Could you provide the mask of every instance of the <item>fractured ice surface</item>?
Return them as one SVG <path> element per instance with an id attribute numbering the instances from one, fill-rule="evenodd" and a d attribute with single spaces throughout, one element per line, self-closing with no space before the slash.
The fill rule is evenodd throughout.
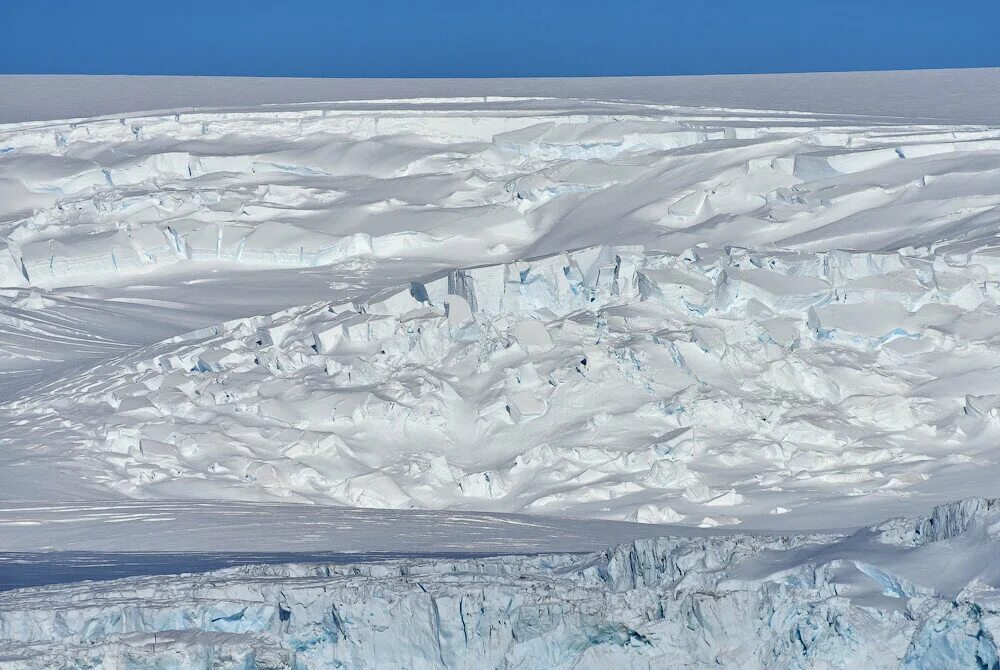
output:
<path id="1" fill-rule="evenodd" d="M 4 463 L 27 463 L 32 476 L 0 475 L 19 498 L 71 495 L 290 501 L 389 508 L 479 509 L 713 526 L 826 527 L 873 521 L 870 503 L 902 513 L 962 494 L 985 494 L 1000 473 L 992 451 L 998 435 L 1000 260 L 997 220 L 1000 131 L 990 127 L 784 112 L 752 112 L 571 100 L 466 99 L 331 105 L 293 111 L 192 112 L 0 126 L 0 331 L 0 362 L 9 374 L 0 401 Z"/>
<path id="2" fill-rule="evenodd" d="M 79 423 L 81 453 L 98 460 L 97 476 L 113 489 L 134 496 L 178 495 L 193 478 L 266 496 L 374 507 L 472 507 L 716 525 L 767 512 L 806 482 L 819 499 L 849 489 L 855 496 L 895 494 L 934 477 L 928 465 L 990 427 L 992 382 L 945 385 L 940 356 L 983 363 L 996 357 L 984 316 L 998 310 L 980 265 L 937 263 L 922 253 L 820 252 L 774 253 L 697 247 L 680 254 L 649 253 L 638 247 L 592 247 L 541 258 L 439 273 L 345 303 L 319 303 L 232 321 L 172 338 L 90 368 L 18 406 L 24 413 L 60 405 L 59 420 Z M 905 289 L 911 300 L 879 300 L 878 292 Z M 967 286 L 976 299 L 955 299 Z"/>
<path id="3" fill-rule="evenodd" d="M 470 559 L 394 560 L 376 563 L 247 566 L 208 573 L 31 588 L 0 594 L 0 667 L 14 669 L 45 667 L 102 668 L 331 668 L 701 668 L 996 668 L 1000 635 L 1000 570 L 995 559 L 1000 504 L 997 500 L 969 499 L 938 507 L 926 519 L 898 518 L 846 535 L 824 534 L 777 536 L 737 534 L 644 538 L 602 552 Z"/>

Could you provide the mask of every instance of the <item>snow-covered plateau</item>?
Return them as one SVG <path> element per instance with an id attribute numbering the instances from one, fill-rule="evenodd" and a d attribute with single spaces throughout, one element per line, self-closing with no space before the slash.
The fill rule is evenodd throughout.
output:
<path id="1" fill-rule="evenodd" d="M 202 574 L 23 588 L 0 594 L 0 663 L 15 667 L 595 667 L 617 662 L 625 667 L 998 667 L 996 487 L 1000 462 L 1000 127 L 928 113 L 893 117 L 854 113 L 696 107 L 645 101 L 638 79 L 631 99 L 530 95 L 390 98 L 126 114 L 0 124 L 0 552 L 348 552 L 361 561 L 247 566 Z"/>

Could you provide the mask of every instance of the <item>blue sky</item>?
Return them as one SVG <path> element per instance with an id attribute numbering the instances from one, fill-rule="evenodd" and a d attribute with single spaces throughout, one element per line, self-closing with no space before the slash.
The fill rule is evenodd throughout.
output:
<path id="1" fill-rule="evenodd" d="M 125 2 L 121 0 L 0 0 L 0 73 L 166 74 L 354 77 L 581 76 L 734 73 L 1000 66 L 1000 1 L 858 0 L 713 0 L 561 0 L 427 1 L 373 0 L 346 2 L 310 0 L 170 0 Z"/>

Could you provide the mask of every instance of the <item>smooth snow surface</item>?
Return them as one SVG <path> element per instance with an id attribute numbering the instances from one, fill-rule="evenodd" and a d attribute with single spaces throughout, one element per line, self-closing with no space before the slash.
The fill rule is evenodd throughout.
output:
<path id="1" fill-rule="evenodd" d="M 251 106 L 311 105 L 324 101 L 503 96 L 642 101 L 677 105 L 874 115 L 909 120 L 931 120 L 966 123 L 1000 123 L 1000 68 L 698 76 L 446 79 L 294 78 L 157 76 L 0 75 L 0 122 L 77 118 L 184 108 L 233 108 Z"/>
<path id="2" fill-rule="evenodd" d="M 0 126 L 2 337 L 1 492 L 9 500 L 109 499 L 284 501 L 369 508 L 483 510 L 717 527 L 842 528 L 966 495 L 989 494 L 1000 471 L 992 454 L 997 435 L 1000 311 L 1000 128 L 784 112 L 742 111 L 572 100 L 504 98 L 342 103 L 292 111 L 201 112 Z"/>
<path id="3" fill-rule="evenodd" d="M 315 669 L 328 668 L 518 668 L 522 669 L 591 668 L 997 668 L 1000 633 L 1000 573 L 997 552 L 1000 500 L 970 499 L 939 508 L 924 519 L 894 519 L 849 535 L 670 537 L 637 540 L 599 553 L 465 559 L 410 560 L 345 564 L 318 563 L 238 567 L 210 573 L 31 588 L 0 594 L 0 667 L 25 670 L 39 668 Z"/>
<path id="4" fill-rule="evenodd" d="M 724 530 L 656 526 L 643 524 L 493 513 L 363 509 L 287 503 L 257 503 L 117 500 L 94 502 L 3 504 L 0 508 L 0 562 L 5 552 L 19 554 L 37 552 L 96 554 L 110 550 L 150 554 L 199 552 L 257 554 L 276 551 L 301 553 L 378 554 L 476 553 L 483 554 L 593 551 L 641 537 L 653 537 L 667 533 L 698 537 L 717 535 Z M 0 591 L 8 586 L 0 581 Z"/>

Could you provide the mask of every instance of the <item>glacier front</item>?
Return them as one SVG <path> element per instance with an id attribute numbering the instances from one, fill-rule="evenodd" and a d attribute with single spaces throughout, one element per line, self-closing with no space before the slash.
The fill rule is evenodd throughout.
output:
<path id="1" fill-rule="evenodd" d="M 997 668 L 1000 634 L 1000 567 L 995 559 L 1000 535 L 1000 499 L 968 499 L 935 508 L 929 518 L 896 518 L 851 534 L 766 535 L 725 533 L 708 536 L 644 538 L 596 553 L 526 555 L 471 559 L 416 559 L 344 564 L 298 564 L 245 566 L 201 574 L 127 579 L 24 589 L 0 594 L 0 668 L 316 669 L 321 668 L 663 668 L 743 667 L 748 668 Z"/>

